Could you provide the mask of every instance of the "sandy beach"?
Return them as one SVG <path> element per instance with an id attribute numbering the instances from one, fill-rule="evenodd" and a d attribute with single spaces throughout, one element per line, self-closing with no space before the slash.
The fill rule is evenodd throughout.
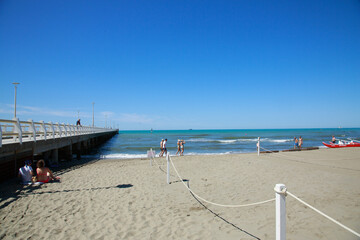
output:
<path id="1" fill-rule="evenodd" d="M 166 158 L 157 158 L 152 167 L 148 159 L 116 160 L 102 160 L 79 164 L 54 172 L 61 177 L 61 182 L 49 183 L 39 187 L 33 186 L 21 186 L 12 180 L 0 184 L 1 199 L 0 206 L 0 239 L 235 239 L 275 239 L 275 201 L 255 206 L 236 208 L 228 208 L 216 206 L 197 200 L 185 187 L 171 167 L 171 184 L 166 183 Z M 355 231 L 360 233 L 360 148 L 349 149 L 323 149 L 310 151 L 263 154 L 259 156 L 252 154 L 197 156 L 171 157 L 181 176 L 195 193 L 209 201 L 227 205 L 247 204 L 275 198 L 274 185 L 282 182 L 290 192 Z M 358 239 L 356 236 L 323 217 L 291 197 L 287 195 L 287 239 Z"/>

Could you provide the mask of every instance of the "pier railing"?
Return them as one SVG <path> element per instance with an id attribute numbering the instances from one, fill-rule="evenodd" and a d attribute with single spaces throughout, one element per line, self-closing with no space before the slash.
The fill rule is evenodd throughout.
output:
<path id="1" fill-rule="evenodd" d="M 44 121 L 36 122 L 32 120 L 24 121 L 20 121 L 17 117 L 12 120 L 0 119 L 0 148 L 3 144 L 10 143 L 15 143 L 17 142 L 21 144 L 25 141 L 32 141 L 52 139 L 73 136 L 96 133 L 101 132 L 113 131 L 113 129 L 95 127 L 85 126 L 79 126 L 61 123 L 51 123 L 53 122 L 45 123 Z"/>

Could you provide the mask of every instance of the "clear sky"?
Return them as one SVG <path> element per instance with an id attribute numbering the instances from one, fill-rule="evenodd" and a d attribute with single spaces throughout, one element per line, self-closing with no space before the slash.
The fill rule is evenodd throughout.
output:
<path id="1" fill-rule="evenodd" d="M 0 118 L 12 119 L 14 110 L 14 87 L 11 82 L 20 82 L 17 93 L 17 116 L 22 120 L 63 122 L 75 124 L 79 113 L 83 125 L 92 125 L 92 102 L 95 102 L 95 126 L 111 125 L 123 129 L 231 129 L 258 128 L 295 128 L 360 127 L 360 0 L 296 0 L 212 1 L 176 0 L 172 1 L 124 0 L 91 1 L 65 0 L 0 0 Z"/>

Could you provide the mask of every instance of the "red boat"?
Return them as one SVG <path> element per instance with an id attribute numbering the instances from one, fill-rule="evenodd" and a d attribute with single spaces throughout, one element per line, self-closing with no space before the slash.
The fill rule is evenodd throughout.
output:
<path id="1" fill-rule="evenodd" d="M 332 148 L 336 148 L 353 147 L 360 147 L 360 142 L 346 141 L 342 140 L 337 144 L 335 144 L 331 142 L 329 143 L 321 142 L 327 147 Z"/>

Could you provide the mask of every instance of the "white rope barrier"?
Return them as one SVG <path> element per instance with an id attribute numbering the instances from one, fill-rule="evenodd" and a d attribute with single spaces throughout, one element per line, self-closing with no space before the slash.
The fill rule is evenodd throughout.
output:
<path id="1" fill-rule="evenodd" d="M 216 203 L 209 201 L 201 197 L 188 187 L 186 183 L 185 183 L 180 175 L 177 170 L 171 158 L 169 158 L 172 165 L 177 175 L 180 180 L 189 191 L 195 196 L 199 199 L 200 199 L 205 202 L 216 206 L 233 208 L 242 207 L 246 207 L 251 206 L 258 205 L 270 202 L 275 201 L 275 198 L 259 202 L 247 204 L 237 205 L 228 205 Z"/>
<path id="2" fill-rule="evenodd" d="M 360 237 L 360 234 L 349 228 L 324 213 L 312 206 L 300 199 L 293 194 L 288 191 L 286 193 L 306 206 L 310 208 L 316 212 L 320 214 L 326 218 L 340 226 L 350 232 L 359 237 Z"/>

